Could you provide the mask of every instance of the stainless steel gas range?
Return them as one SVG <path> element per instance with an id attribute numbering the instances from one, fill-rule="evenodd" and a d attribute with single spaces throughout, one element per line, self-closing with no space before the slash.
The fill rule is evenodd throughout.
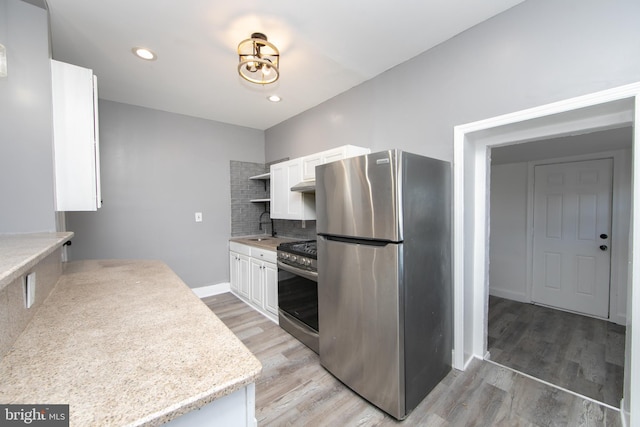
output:
<path id="1" fill-rule="evenodd" d="M 318 354 L 319 347 L 318 324 L 317 253 L 315 241 L 308 241 L 292 242 L 280 244 L 277 248 L 279 324 L 285 330 Z"/>

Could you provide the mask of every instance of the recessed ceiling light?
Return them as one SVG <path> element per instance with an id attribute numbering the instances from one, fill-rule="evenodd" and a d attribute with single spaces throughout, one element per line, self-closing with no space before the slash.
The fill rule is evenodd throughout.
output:
<path id="1" fill-rule="evenodd" d="M 153 61 L 157 59 L 157 55 L 152 51 L 146 48 L 138 47 L 133 47 L 132 50 L 133 54 L 142 59 L 150 61 Z"/>
<path id="2" fill-rule="evenodd" d="M 281 98 L 277 95 L 272 95 L 266 98 L 272 102 L 276 103 L 281 101 Z"/>

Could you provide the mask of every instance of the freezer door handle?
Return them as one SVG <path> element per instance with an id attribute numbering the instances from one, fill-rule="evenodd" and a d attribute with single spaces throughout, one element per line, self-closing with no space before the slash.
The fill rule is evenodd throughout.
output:
<path id="1" fill-rule="evenodd" d="M 396 243 L 402 243 L 400 242 L 395 242 L 387 240 L 376 240 L 357 238 L 345 237 L 329 235 L 321 235 L 325 240 L 330 241 L 351 244 L 360 244 L 364 245 L 371 246 L 383 247 L 389 244 Z"/>

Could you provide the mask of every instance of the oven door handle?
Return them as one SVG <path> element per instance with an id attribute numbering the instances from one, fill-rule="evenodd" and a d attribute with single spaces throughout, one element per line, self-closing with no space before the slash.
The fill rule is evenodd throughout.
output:
<path id="1" fill-rule="evenodd" d="M 277 262 L 277 267 L 280 269 L 316 282 L 318 281 L 318 273 L 316 272 L 306 270 L 285 264 L 280 261 Z"/>

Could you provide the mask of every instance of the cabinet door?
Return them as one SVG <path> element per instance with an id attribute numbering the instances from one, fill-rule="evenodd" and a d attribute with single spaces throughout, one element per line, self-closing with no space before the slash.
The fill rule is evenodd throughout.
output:
<path id="1" fill-rule="evenodd" d="M 287 210 L 288 198 L 287 194 L 291 189 L 287 187 L 288 181 L 287 172 L 285 162 L 271 165 L 270 171 L 271 175 L 270 194 L 270 217 L 276 219 L 285 219 Z"/>
<path id="2" fill-rule="evenodd" d="M 239 259 L 238 254 L 234 252 L 230 252 L 229 256 L 230 264 L 230 286 L 231 290 L 237 293 L 239 289 Z"/>
<path id="3" fill-rule="evenodd" d="M 370 153 L 370 149 L 351 145 L 347 145 L 323 152 L 322 160 L 322 164 L 329 163 L 335 161 L 357 156 Z"/>
<path id="4" fill-rule="evenodd" d="M 251 294 L 250 296 L 251 300 L 257 307 L 262 308 L 263 306 L 263 275 L 264 263 L 260 261 L 256 260 L 252 258 L 250 262 L 251 264 L 251 287 Z"/>
<path id="5" fill-rule="evenodd" d="M 322 164 L 329 163 L 335 161 L 344 159 L 346 156 L 346 149 L 343 147 L 338 147 L 338 148 L 330 150 L 323 152 L 322 159 Z"/>
<path id="6" fill-rule="evenodd" d="M 264 275 L 265 293 L 265 309 L 271 313 L 277 316 L 278 314 L 278 281 L 277 268 L 276 264 L 268 263 L 264 263 L 264 269 L 265 277 Z"/>
<path id="7" fill-rule="evenodd" d="M 52 85 L 53 121 L 56 203 L 56 211 L 94 211 L 101 207 L 99 159 L 99 147 L 97 121 L 97 81 L 91 70 L 53 60 L 51 60 Z"/>
<path id="8" fill-rule="evenodd" d="M 317 153 L 315 154 L 303 157 L 302 164 L 302 179 L 306 181 L 307 180 L 311 180 L 315 179 L 315 166 L 322 164 L 322 153 Z"/>
<path id="9" fill-rule="evenodd" d="M 286 168 L 287 170 L 287 188 L 288 190 L 287 194 L 288 202 L 286 215 L 287 219 L 301 219 L 303 206 L 302 201 L 302 193 L 290 191 L 291 187 L 302 181 L 302 158 L 287 162 Z"/>
<path id="10" fill-rule="evenodd" d="M 238 290 L 240 295 L 246 298 L 250 298 L 250 259 L 247 255 L 239 254 L 238 257 L 238 265 L 239 263 L 238 272 Z"/>
<path id="11" fill-rule="evenodd" d="M 315 219 L 315 198 L 311 195 L 298 192 L 292 192 L 290 188 L 302 180 L 302 158 L 282 162 L 271 166 L 271 218 L 276 219 L 305 220 L 311 220 Z"/>

